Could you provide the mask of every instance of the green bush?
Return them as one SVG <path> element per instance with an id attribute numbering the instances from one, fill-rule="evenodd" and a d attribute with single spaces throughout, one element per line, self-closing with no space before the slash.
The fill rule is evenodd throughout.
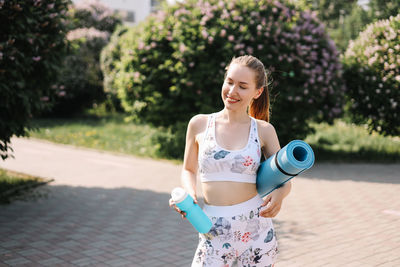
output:
<path id="1" fill-rule="evenodd" d="M 351 42 L 343 58 L 345 67 L 344 76 L 348 88 L 349 106 L 349 112 L 353 119 L 357 123 L 367 123 L 370 131 L 374 130 L 385 135 L 400 135 L 400 130 L 399 101 L 400 95 L 400 14 L 387 20 L 382 20 L 369 25 L 359 36 L 356 40 Z"/>
<path id="2" fill-rule="evenodd" d="M 68 27 L 71 29 L 68 33 L 67 37 L 70 42 L 69 55 L 62 66 L 60 78 L 57 83 L 53 86 L 57 93 L 54 98 L 55 105 L 52 109 L 46 116 L 69 116 L 80 112 L 96 103 L 103 102 L 106 98 L 103 88 L 103 77 L 99 62 L 101 50 L 108 42 L 112 32 L 121 20 L 108 8 L 96 1 L 83 1 L 69 8 L 69 18 L 67 22 Z"/>
<path id="3" fill-rule="evenodd" d="M 187 122 L 178 122 L 168 127 L 162 127 L 155 133 L 151 137 L 151 142 L 155 147 L 156 155 L 161 158 L 176 159 L 183 158 L 186 134 Z"/>
<path id="4" fill-rule="evenodd" d="M 120 25 L 115 30 L 112 35 L 108 44 L 102 51 L 100 57 L 100 65 L 103 75 L 104 73 L 103 83 L 103 87 L 106 94 L 107 100 L 106 102 L 109 107 L 109 109 L 117 111 L 123 111 L 119 98 L 117 96 L 117 89 L 114 83 L 117 74 L 117 69 L 116 65 L 121 61 L 121 47 L 119 42 L 120 38 L 128 29 L 126 26 Z"/>
<path id="5" fill-rule="evenodd" d="M 121 62 L 116 65 L 115 85 L 118 89 L 118 94 L 126 111 L 131 112 L 137 119 L 159 126 L 169 126 L 189 119 L 193 114 L 214 112 L 223 107 L 220 95 L 220 89 L 223 83 L 225 66 L 235 56 L 251 54 L 261 59 L 272 74 L 273 81 L 271 87 L 272 111 L 271 122 L 275 125 L 282 144 L 296 138 L 304 138 L 312 129 L 306 121 L 311 120 L 332 122 L 334 118 L 341 114 L 344 89 L 341 82 L 341 66 L 335 46 L 314 14 L 300 10 L 288 3 L 282 4 L 277 1 L 260 1 L 240 0 L 236 1 L 220 0 L 188 1 L 170 6 L 164 6 L 162 10 L 150 17 L 143 23 L 127 32 L 120 38 Z"/>
<path id="6" fill-rule="evenodd" d="M 63 59 L 66 45 L 65 40 L 66 29 L 64 23 L 69 0 L 27 1 L 8 0 L 0 2 L 0 23 L 2 30 L 0 38 L 0 156 L 4 159 L 9 156 L 9 146 L 11 135 L 22 136 L 27 135 L 27 131 L 31 126 L 30 122 L 32 117 L 48 107 L 54 92 L 50 86 L 56 80 L 59 67 Z"/>
<path id="7" fill-rule="evenodd" d="M 84 109 L 92 106 L 94 103 L 103 101 L 105 99 L 102 81 L 102 74 L 99 63 L 99 57 L 101 50 L 108 42 L 108 33 L 99 31 L 93 28 L 88 29 L 84 28 L 70 31 L 67 36 L 70 43 L 68 56 L 66 58 L 60 72 L 60 77 L 56 85 L 52 85 L 56 92 L 54 99 L 55 104 L 47 116 L 69 116 L 80 112 Z"/>

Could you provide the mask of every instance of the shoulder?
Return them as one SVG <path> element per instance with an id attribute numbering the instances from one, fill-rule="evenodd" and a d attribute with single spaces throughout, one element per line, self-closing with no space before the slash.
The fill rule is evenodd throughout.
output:
<path id="1" fill-rule="evenodd" d="M 199 133 L 200 133 L 206 129 L 209 114 L 197 114 L 191 118 L 188 124 L 188 130 L 194 134 L 195 135 Z"/>
<path id="2" fill-rule="evenodd" d="M 256 120 L 258 129 L 258 134 L 260 139 L 260 143 L 262 147 L 266 148 L 268 150 L 272 153 L 271 151 L 278 150 L 280 147 L 278 137 L 275 128 L 271 123 L 261 120 Z"/>
<path id="3" fill-rule="evenodd" d="M 270 123 L 263 120 L 261 120 L 255 119 L 257 123 L 258 131 L 258 132 L 260 136 L 263 135 L 263 136 L 265 135 L 276 134 L 275 127 Z"/>

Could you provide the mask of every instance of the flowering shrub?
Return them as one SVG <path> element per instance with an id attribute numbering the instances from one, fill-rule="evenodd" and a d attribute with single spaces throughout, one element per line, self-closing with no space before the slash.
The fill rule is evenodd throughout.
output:
<path id="1" fill-rule="evenodd" d="M 345 66 L 344 76 L 349 90 L 348 95 L 350 99 L 350 108 L 351 114 L 356 122 L 365 122 L 368 124 L 370 131 L 375 130 L 386 135 L 400 135 L 400 114 L 399 116 L 400 97 L 400 14 L 387 20 L 382 20 L 369 25 L 359 36 L 355 41 L 352 41 L 347 49 L 343 59 Z"/>
<path id="2" fill-rule="evenodd" d="M 117 90 L 113 82 L 114 82 L 117 72 L 116 64 L 118 64 L 121 60 L 121 49 L 119 41 L 120 36 L 124 34 L 128 29 L 126 26 L 120 25 L 115 29 L 110 39 L 109 43 L 102 51 L 100 57 L 100 66 L 102 71 L 104 75 L 103 82 L 103 87 L 107 97 L 107 101 L 106 103 L 110 105 L 110 109 L 121 111 L 122 110 L 119 98 L 117 96 Z"/>
<path id="3" fill-rule="evenodd" d="M 69 53 L 61 69 L 60 79 L 53 87 L 56 92 L 55 99 L 55 104 L 51 111 L 45 115 L 58 116 L 67 116 L 79 112 L 95 103 L 104 101 L 106 97 L 103 88 L 103 78 L 99 60 L 101 51 L 107 43 L 114 28 L 121 22 L 113 13 L 109 8 L 97 1 L 82 1 L 74 6 L 70 6 L 67 24 L 71 30 L 67 33 L 67 38 L 70 44 Z"/>
<path id="4" fill-rule="evenodd" d="M 121 23 L 121 18 L 111 9 L 98 0 L 84 0 L 75 4 L 69 11 L 71 15 L 70 27 L 73 29 L 82 28 L 95 28 L 101 31 L 112 33 L 117 26 Z"/>
<path id="5" fill-rule="evenodd" d="M 226 64 L 235 56 L 251 54 L 259 58 L 266 66 L 271 74 L 272 121 L 283 144 L 294 138 L 303 138 L 312 130 L 308 124 L 308 120 L 324 120 L 330 122 L 341 114 L 344 89 L 341 82 L 341 66 L 335 46 L 314 14 L 298 10 L 291 4 L 268 0 L 259 1 L 241 0 L 232 1 L 224 0 L 210 0 L 208 1 L 187 1 L 170 6 L 166 6 L 139 26 L 127 32 L 120 38 L 121 54 L 121 62 L 116 65 L 118 75 L 114 83 L 118 90 L 124 108 L 139 119 L 157 125 L 168 126 L 180 121 L 186 121 L 196 113 L 211 113 L 223 107 L 220 95 Z"/>
<path id="6" fill-rule="evenodd" d="M 63 59 L 65 48 L 65 37 L 66 31 L 64 21 L 69 1 L 63 0 L 50 0 L 46 1 L 34 0 L 28 1 L 0 0 L 0 23 L 2 31 L 0 39 L 0 155 L 3 159 L 9 156 L 8 152 L 11 135 L 22 136 L 27 135 L 27 129 L 31 128 L 30 119 L 48 106 L 53 90 L 49 87 L 56 79 L 59 67 Z"/>

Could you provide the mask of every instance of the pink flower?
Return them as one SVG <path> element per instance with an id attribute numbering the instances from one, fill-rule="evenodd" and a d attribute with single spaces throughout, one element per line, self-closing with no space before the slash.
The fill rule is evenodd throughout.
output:
<path id="1" fill-rule="evenodd" d="M 204 39 L 207 39 L 209 35 L 207 31 L 206 30 L 202 30 L 202 35 Z"/>
<path id="2" fill-rule="evenodd" d="M 37 62 L 41 60 L 41 57 L 39 56 L 35 56 L 37 57 L 32 57 L 32 60 Z"/>
<path id="3" fill-rule="evenodd" d="M 140 50 L 144 48 L 145 46 L 145 45 L 141 40 L 138 45 L 138 49 L 140 49 Z"/>
<path id="4" fill-rule="evenodd" d="M 225 37 L 226 35 L 226 30 L 224 29 L 222 29 L 220 35 L 221 37 Z"/>
<path id="5" fill-rule="evenodd" d="M 250 242 L 250 234 L 252 233 L 249 232 L 247 232 L 243 234 L 242 238 L 242 242 L 247 243 L 249 240 Z"/>
<path id="6" fill-rule="evenodd" d="M 249 166 L 253 163 L 253 159 L 249 156 L 246 156 L 245 158 L 245 162 L 242 164 L 245 166 Z"/>
<path id="7" fill-rule="evenodd" d="M 185 45 L 181 43 L 179 46 L 179 50 L 182 54 L 183 53 L 186 51 L 186 46 Z"/>
<path id="8" fill-rule="evenodd" d="M 60 91 L 58 94 L 59 97 L 64 97 L 66 94 L 66 92 L 64 91 Z"/>
<path id="9" fill-rule="evenodd" d="M 229 41 L 234 41 L 234 36 L 233 35 L 229 35 L 228 38 Z"/>

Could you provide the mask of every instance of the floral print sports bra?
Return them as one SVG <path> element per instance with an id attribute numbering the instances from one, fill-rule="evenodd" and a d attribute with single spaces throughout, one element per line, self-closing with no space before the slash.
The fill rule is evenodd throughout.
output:
<path id="1" fill-rule="evenodd" d="M 199 147 L 199 154 L 198 158 L 199 166 L 199 174 L 202 182 L 221 181 L 229 181 L 251 183 L 256 183 L 256 177 L 261 158 L 261 148 L 258 136 L 257 123 L 255 119 L 251 117 L 251 124 L 249 136 L 247 144 L 243 149 L 237 150 L 228 150 L 221 147 L 217 144 L 215 133 L 215 121 L 220 112 L 211 114 L 208 117 L 207 127 L 204 133 L 203 140 Z"/>

